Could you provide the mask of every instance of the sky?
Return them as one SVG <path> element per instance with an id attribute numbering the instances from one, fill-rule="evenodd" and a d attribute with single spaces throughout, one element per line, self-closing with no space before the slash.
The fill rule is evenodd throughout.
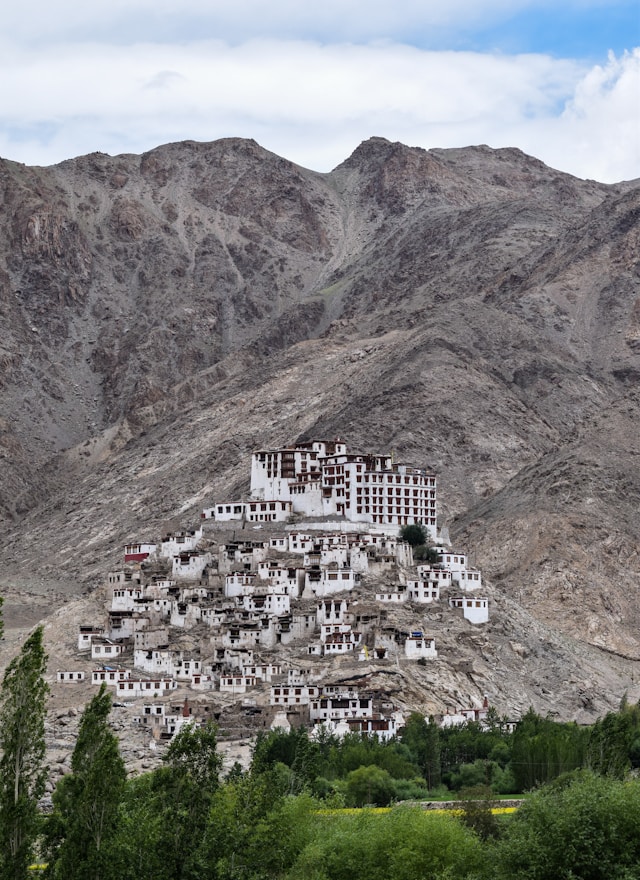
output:
<path id="1" fill-rule="evenodd" d="M 323 0 L 322 4 L 291 0 L 18 0 L 4 9 L 0 41 L 0 156 L 31 165 L 48 165 L 89 152 L 140 153 L 164 143 L 183 140 L 211 141 L 223 137 L 252 137 L 265 148 L 315 171 L 328 171 L 346 159 L 363 140 L 375 135 L 426 149 L 484 144 L 494 147 L 517 147 L 559 170 L 608 183 L 640 177 L 640 0 Z"/>

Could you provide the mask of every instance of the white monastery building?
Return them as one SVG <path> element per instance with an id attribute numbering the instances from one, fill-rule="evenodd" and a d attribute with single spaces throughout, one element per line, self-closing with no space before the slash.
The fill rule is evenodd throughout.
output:
<path id="1" fill-rule="evenodd" d="M 218 505 L 203 512 L 206 518 L 214 510 L 216 519 L 236 519 L 282 521 L 294 514 L 310 517 L 338 516 L 352 522 L 372 523 L 397 527 L 420 522 L 436 540 L 436 476 L 418 468 L 394 462 L 388 455 L 348 453 L 346 444 L 338 439 L 333 441 L 310 441 L 275 450 L 260 450 L 252 453 L 250 498 L 249 502 Z"/>

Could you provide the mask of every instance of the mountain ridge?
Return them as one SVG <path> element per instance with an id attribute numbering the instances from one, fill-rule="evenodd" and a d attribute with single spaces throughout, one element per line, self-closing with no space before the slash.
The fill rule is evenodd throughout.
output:
<path id="1" fill-rule="evenodd" d="M 344 436 L 357 449 L 395 450 L 403 459 L 434 468 L 440 483 L 440 522 L 473 556 L 497 589 L 557 632 L 597 651 L 607 680 L 602 650 L 638 657 L 637 616 L 634 606 L 638 548 L 637 397 L 639 319 L 640 181 L 605 185 L 557 172 L 518 150 L 481 147 L 425 151 L 373 137 L 330 173 L 303 169 L 248 141 L 233 138 L 211 144 L 185 142 L 159 147 L 140 156 L 93 154 L 42 170 L 0 161 L 3 236 L 0 247 L 0 307 L 6 332 L 0 346 L 0 508 L 6 537 L 2 581 L 19 603 L 20 586 L 62 601 L 98 584 L 117 547 L 168 520 L 191 523 L 201 503 L 243 490 L 243 464 L 253 448 L 314 436 Z"/>

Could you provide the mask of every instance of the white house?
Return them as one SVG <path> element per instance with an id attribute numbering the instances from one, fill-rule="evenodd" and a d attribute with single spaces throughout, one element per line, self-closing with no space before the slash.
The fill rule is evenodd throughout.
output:
<path id="1" fill-rule="evenodd" d="M 89 625 L 80 625 L 78 635 L 78 651 L 81 652 L 90 650 L 92 641 L 95 638 L 102 638 L 104 634 L 104 627 L 91 624 Z"/>
<path id="2" fill-rule="evenodd" d="M 331 635 L 343 633 L 352 633 L 352 626 L 348 623 L 324 623 L 320 625 L 320 641 L 324 644 Z"/>
<path id="3" fill-rule="evenodd" d="M 339 599 L 331 599 L 320 601 L 317 605 L 316 618 L 318 624 L 331 623 L 342 623 L 346 622 L 346 615 L 348 614 L 349 604 L 345 598 Z"/>
<path id="4" fill-rule="evenodd" d="M 482 585 L 481 573 L 476 570 L 465 570 L 467 571 L 452 572 L 452 581 L 460 586 L 460 588 L 466 591 L 480 589 Z"/>
<path id="5" fill-rule="evenodd" d="M 488 599 L 475 596 L 472 597 L 464 596 L 462 597 L 451 597 L 449 600 L 450 607 L 463 609 L 463 616 L 473 624 L 480 624 L 485 623 L 489 620 Z"/>
<path id="6" fill-rule="evenodd" d="M 407 592 L 409 600 L 418 603 L 430 603 L 435 601 L 439 601 L 440 595 L 440 587 L 438 581 L 413 580 L 407 580 Z"/>
<path id="7" fill-rule="evenodd" d="M 59 682 L 73 682 L 84 681 L 86 677 L 86 673 L 83 671 L 58 671 L 56 675 L 56 680 Z"/>
<path id="8" fill-rule="evenodd" d="M 233 598 L 252 594 L 257 578 L 256 574 L 252 572 L 236 571 L 226 575 L 224 585 L 224 596 L 228 598 Z"/>
<path id="9" fill-rule="evenodd" d="M 131 676 L 130 670 L 118 668 L 103 667 L 103 668 L 92 671 L 92 684 L 99 685 L 103 683 L 115 685 L 117 682 L 126 680 Z"/>
<path id="10" fill-rule="evenodd" d="M 243 609 L 260 614 L 277 615 L 288 614 L 290 610 L 290 598 L 289 594 L 283 593 L 270 593 L 272 592 L 243 596 L 241 600 Z"/>
<path id="11" fill-rule="evenodd" d="M 452 571 L 445 569 L 435 568 L 429 565 L 418 565 L 417 568 L 418 577 L 422 580 L 437 584 L 439 588 L 447 588 L 451 586 L 452 582 Z"/>
<path id="12" fill-rule="evenodd" d="M 263 681 L 269 683 L 274 679 L 282 675 L 282 667 L 277 664 L 248 664 L 242 666 L 242 674 L 246 676 L 253 676 L 258 681 Z"/>
<path id="13" fill-rule="evenodd" d="M 409 595 L 406 589 L 396 592 L 376 593 L 375 596 L 375 601 L 380 602 L 394 604 L 399 604 L 407 602 L 409 598 Z"/>
<path id="14" fill-rule="evenodd" d="M 316 698 L 319 694 L 319 687 L 305 684 L 295 685 L 288 685 L 272 685 L 270 692 L 270 706 L 297 706 L 308 705 L 311 699 Z"/>
<path id="15" fill-rule="evenodd" d="M 150 543 L 131 543 L 124 546 L 124 559 L 125 563 L 140 562 L 144 560 L 150 555 L 156 551 L 156 544 Z"/>
<path id="16" fill-rule="evenodd" d="M 150 679 L 136 679 L 130 678 L 116 682 L 116 693 L 119 699 L 136 699 L 143 696 L 165 695 L 179 686 L 173 678 L 167 676 Z"/>
<path id="17" fill-rule="evenodd" d="M 247 690 L 255 687 L 257 681 L 256 676 L 247 674 L 229 674 L 220 676 L 219 690 L 223 693 L 240 694 L 244 694 Z"/>
<path id="18" fill-rule="evenodd" d="M 306 569 L 303 598 L 321 597 L 344 591 L 350 591 L 360 583 L 360 574 L 350 569 L 339 569 L 335 568 L 325 569 Z"/>
<path id="19" fill-rule="evenodd" d="M 143 599 L 144 591 L 140 585 L 125 587 L 118 587 L 113 589 L 111 601 L 111 611 L 132 611 L 138 606 Z"/>
<path id="20" fill-rule="evenodd" d="M 405 656 L 409 659 L 433 659 L 437 658 L 437 654 L 434 638 L 424 636 L 421 631 L 413 631 L 405 642 Z"/>
<path id="21" fill-rule="evenodd" d="M 173 559 L 172 576 L 179 579 L 197 579 L 201 577 L 205 568 L 211 563 L 212 557 L 210 553 L 201 553 L 196 550 L 188 550 L 174 555 Z"/>
<path id="22" fill-rule="evenodd" d="M 351 718 L 366 718 L 373 716 L 373 698 L 366 696 L 360 697 L 346 694 L 341 696 L 327 696 L 323 694 L 310 702 L 310 721 L 321 721 Z"/>
<path id="23" fill-rule="evenodd" d="M 125 651 L 125 646 L 121 644 L 106 639 L 102 639 L 98 641 L 92 641 L 91 646 L 91 658 L 108 662 L 115 660 L 121 654 Z"/>
<path id="24" fill-rule="evenodd" d="M 162 539 L 159 548 L 159 555 L 164 558 L 171 558 L 182 553 L 194 550 L 202 538 L 203 534 L 203 528 L 201 525 L 199 529 L 186 531 L 181 531 L 174 534 L 165 535 Z"/>
<path id="25" fill-rule="evenodd" d="M 361 633 L 352 631 L 343 633 L 335 633 L 327 636 L 324 643 L 323 652 L 324 656 L 331 655 L 339 655 L 347 653 L 354 650 L 361 640 Z"/>

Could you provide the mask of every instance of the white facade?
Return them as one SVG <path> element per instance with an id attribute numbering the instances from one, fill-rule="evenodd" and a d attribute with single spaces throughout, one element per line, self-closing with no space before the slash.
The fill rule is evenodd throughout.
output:
<path id="1" fill-rule="evenodd" d="M 143 598 L 143 588 L 139 586 L 121 587 L 114 587 L 111 600 L 111 611 L 133 611 L 139 604 Z"/>
<path id="2" fill-rule="evenodd" d="M 270 693 L 270 706 L 295 706 L 308 705 L 311 699 L 316 698 L 319 694 L 319 688 L 316 686 L 311 686 L 306 684 L 294 685 L 272 685 Z"/>
<path id="3" fill-rule="evenodd" d="M 267 682 L 271 682 L 275 678 L 282 675 L 282 667 L 277 664 L 252 664 L 242 666 L 242 674 L 246 676 L 252 676 L 257 680 Z"/>
<path id="4" fill-rule="evenodd" d="M 164 558 L 170 558 L 183 552 L 194 550 L 197 546 L 203 535 L 203 526 L 196 530 L 184 531 L 169 535 L 164 536 L 159 547 L 159 555 Z"/>
<path id="5" fill-rule="evenodd" d="M 480 624 L 485 623 L 489 620 L 488 598 L 472 597 L 468 597 L 451 597 L 449 600 L 450 607 L 462 609 L 464 617 L 473 624 Z"/>
<path id="6" fill-rule="evenodd" d="M 92 671 L 92 684 L 99 685 L 103 683 L 115 685 L 117 682 L 127 680 L 130 676 L 130 671 L 125 669 L 119 669 L 104 668 Z"/>
<path id="7" fill-rule="evenodd" d="M 409 597 L 408 592 L 405 590 L 396 592 L 380 593 L 375 593 L 375 600 L 379 602 L 397 604 L 405 603 Z"/>
<path id="8" fill-rule="evenodd" d="M 341 655 L 353 651 L 359 644 L 361 640 L 361 633 L 350 630 L 348 632 L 334 633 L 326 636 L 323 646 L 323 653 L 325 656 L 330 655 Z"/>
<path id="9" fill-rule="evenodd" d="M 421 522 L 434 540 L 436 536 L 436 478 L 420 469 L 393 463 L 389 456 L 349 454 L 343 442 L 314 441 L 278 450 L 262 450 L 253 453 L 251 468 L 251 497 L 260 501 L 282 501 L 291 502 L 293 512 L 307 516 L 339 516 L 353 522 L 368 522 L 401 526 Z"/>
<path id="10" fill-rule="evenodd" d="M 78 635 L 78 651 L 81 652 L 90 650 L 91 646 L 92 640 L 102 638 L 104 635 L 104 627 L 92 625 L 80 625 Z"/>
<path id="11" fill-rule="evenodd" d="M 420 632 L 414 632 L 405 642 L 405 656 L 409 659 L 433 659 L 437 658 L 437 652 L 435 646 L 435 639 L 431 637 L 426 637 Z"/>
<path id="12" fill-rule="evenodd" d="M 201 577 L 203 572 L 206 567 L 210 563 L 212 558 L 210 553 L 199 553 L 196 551 L 185 551 L 174 556 L 173 559 L 172 576 L 179 579 L 197 579 Z"/>
<path id="13" fill-rule="evenodd" d="M 407 583 L 407 592 L 409 600 L 418 603 L 429 603 L 440 600 L 440 589 L 438 581 L 410 580 Z"/>
<path id="14" fill-rule="evenodd" d="M 93 641 L 91 644 L 91 658 L 105 661 L 111 661 L 118 657 L 125 649 L 123 645 L 105 640 L 100 641 Z"/>
<path id="15" fill-rule="evenodd" d="M 458 585 L 462 589 L 466 591 L 480 589 L 482 586 L 481 572 L 474 570 L 465 570 L 467 571 L 452 572 L 452 581 Z"/>
<path id="16" fill-rule="evenodd" d="M 204 509 L 204 518 L 211 518 L 207 515 L 212 510 L 215 520 L 221 522 L 237 520 L 251 522 L 288 522 L 293 512 L 292 503 L 287 500 L 274 499 L 267 501 L 256 501 L 223 503 L 215 505 L 212 509 Z"/>
<path id="17" fill-rule="evenodd" d="M 336 720 L 350 718 L 370 718 L 373 714 L 373 701 L 371 697 L 360 697 L 356 695 L 328 696 L 323 694 L 310 702 L 310 721 L 319 721 Z"/>
<path id="18" fill-rule="evenodd" d="M 351 624 L 343 623 L 325 623 L 320 625 L 320 640 L 322 643 L 326 643 L 329 637 L 336 634 L 344 634 L 353 632 Z"/>
<path id="19" fill-rule="evenodd" d="M 290 598 L 288 594 L 280 593 L 269 593 L 265 594 L 256 594 L 242 597 L 242 607 L 247 610 L 259 614 L 277 615 L 288 614 L 290 610 Z"/>
<path id="20" fill-rule="evenodd" d="M 317 604 L 317 608 L 316 615 L 317 623 L 321 625 L 327 623 L 346 623 L 345 619 L 349 609 L 349 605 L 346 599 L 331 599 L 322 601 Z"/>
<path id="21" fill-rule="evenodd" d="M 321 597 L 344 591 L 351 591 L 360 581 L 360 574 L 350 569 L 308 569 L 305 574 L 305 585 L 303 598 Z"/>
<path id="22" fill-rule="evenodd" d="M 131 678 L 116 682 L 116 693 L 118 698 L 123 699 L 136 699 L 143 696 L 164 695 L 177 688 L 177 682 L 169 677 L 160 677 L 152 679 L 133 679 Z"/>
<path id="23" fill-rule="evenodd" d="M 220 676 L 219 690 L 224 693 L 239 694 L 244 694 L 247 690 L 256 686 L 256 677 L 252 675 L 244 674 L 234 675 L 224 675 Z"/>
<path id="24" fill-rule="evenodd" d="M 260 561 L 257 566 L 257 573 L 260 580 L 267 582 L 275 587 L 280 588 L 278 592 L 287 592 L 288 594 L 297 598 L 301 593 L 304 586 L 305 573 L 303 568 L 289 567 L 284 567 L 272 561 Z"/>
<path id="25" fill-rule="evenodd" d="M 257 578 L 255 573 L 241 571 L 243 572 L 233 572 L 225 576 L 224 591 L 224 597 L 231 598 L 240 597 L 252 594 Z"/>
<path id="26" fill-rule="evenodd" d="M 441 546 L 433 548 L 438 555 L 438 562 L 445 568 L 453 572 L 465 571 L 467 568 L 467 555 L 451 551 Z"/>
<path id="27" fill-rule="evenodd" d="M 84 681 L 86 677 L 86 673 L 83 671 L 59 671 L 56 675 L 56 680 L 59 682 L 73 682 Z"/>
<path id="28" fill-rule="evenodd" d="M 452 571 L 445 569 L 435 568 L 429 565 L 418 565 L 417 568 L 418 577 L 422 580 L 437 583 L 440 588 L 447 588 L 451 586 L 452 582 Z"/>

